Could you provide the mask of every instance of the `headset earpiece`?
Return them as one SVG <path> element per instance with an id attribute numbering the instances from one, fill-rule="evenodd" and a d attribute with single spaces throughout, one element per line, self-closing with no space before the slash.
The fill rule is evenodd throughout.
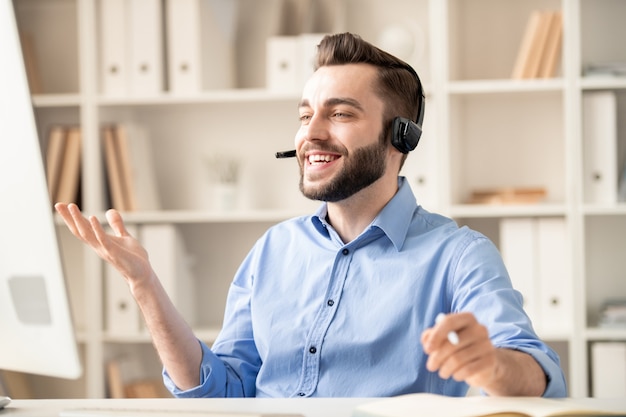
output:
<path id="1" fill-rule="evenodd" d="M 392 134 L 391 141 L 393 146 L 401 152 L 406 154 L 414 149 L 417 145 L 421 136 L 422 130 L 420 126 L 411 120 L 401 117 L 395 117 L 392 123 Z"/>
<path id="2" fill-rule="evenodd" d="M 392 129 L 391 142 L 393 146 L 401 152 L 405 154 L 413 150 L 417 145 L 422 133 L 422 126 L 424 115 L 425 99 L 422 87 L 421 81 L 413 68 L 407 65 L 405 69 L 411 73 L 417 79 L 419 90 L 419 104 L 418 102 L 419 113 L 415 121 L 401 117 L 394 118 L 392 122 Z"/>

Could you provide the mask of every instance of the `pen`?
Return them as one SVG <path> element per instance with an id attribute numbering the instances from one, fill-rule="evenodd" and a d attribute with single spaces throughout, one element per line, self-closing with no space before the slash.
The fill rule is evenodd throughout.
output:
<path id="1" fill-rule="evenodd" d="M 448 340 L 451 344 L 455 346 L 459 344 L 459 337 L 456 331 L 450 331 L 447 336 Z M 439 323 L 445 318 L 445 314 L 443 313 L 439 313 L 436 317 L 435 321 L 435 325 Z"/>

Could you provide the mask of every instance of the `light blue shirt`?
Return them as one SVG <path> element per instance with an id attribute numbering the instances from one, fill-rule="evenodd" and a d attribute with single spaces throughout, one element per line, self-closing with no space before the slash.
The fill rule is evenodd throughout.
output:
<path id="1" fill-rule="evenodd" d="M 427 357 L 420 342 L 422 332 L 433 325 L 438 312 L 471 312 L 487 327 L 494 346 L 527 352 L 534 357 L 545 371 L 548 383 L 544 396 L 566 396 L 566 387 L 558 356 L 536 336 L 524 311 L 520 294 L 513 289 L 499 252 L 485 236 L 466 227 L 459 228 L 451 219 L 429 212 L 418 205 L 407 181 L 400 176 L 398 192 L 360 236 L 345 245 L 326 219 L 327 209 L 324 203 L 314 215 L 288 220 L 270 228 L 257 242 L 240 267 L 230 287 L 222 330 L 211 351 L 204 343 L 200 385 L 187 391 L 178 390 L 164 370 L 166 386 L 178 397 L 291 397 L 306 396 L 335 397 L 373 397 L 425 392 L 456 396 L 466 395 L 466 383 L 443 379 L 425 368 Z"/>

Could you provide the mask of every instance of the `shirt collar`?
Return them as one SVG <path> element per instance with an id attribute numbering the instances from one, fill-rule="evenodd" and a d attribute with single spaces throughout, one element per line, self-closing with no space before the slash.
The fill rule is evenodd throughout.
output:
<path id="1" fill-rule="evenodd" d="M 398 179 L 398 191 L 376 217 L 364 233 L 368 233 L 372 228 L 377 228 L 383 231 L 393 244 L 398 252 L 402 248 L 414 213 L 417 206 L 417 202 L 408 182 L 405 177 L 401 176 Z M 327 238 L 330 238 L 329 228 L 331 228 L 326 219 L 327 215 L 327 203 L 323 203 L 312 216 L 311 220 L 314 226 L 320 234 Z"/>

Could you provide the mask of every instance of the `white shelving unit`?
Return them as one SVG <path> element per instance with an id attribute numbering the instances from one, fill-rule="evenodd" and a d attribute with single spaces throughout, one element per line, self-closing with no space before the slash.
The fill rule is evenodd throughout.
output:
<path id="1" fill-rule="evenodd" d="M 582 96 L 588 91 L 615 90 L 618 97 L 618 166 L 623 167 L 626 159 L 626 78 L 584 78 L 582 68 L 591 61 L 626 61 L 626 51 L 621 41 L 626 35 L 622 19 L 626 14 L 626 0 L 343 0 L 319 0 L 312 28 L 320 31 L 349 30 L 375 43 L 386 28 L 399 27 L 414 35 L 414 52 L 405 58 L 418 70 L 427 94 L 425 133 L 419 146 L 409 158 L 404 171 L 425 208 L 442 212 L 485 233 L 499 244 L 499 223 L 503 218 L 564 218 L 568 235 L 569 274 L 563 281 L 572 297 L 568 313 L 572 328 L 539 333 L 561 353 L 572 396 L 590 396 L 588 344 L 607 340 L 626 341 L 626 329 L 610 330 L 597 328 L 598 309 L 605 299 L 626 296 L 626 256 L 626 204 L 588 204 L 583 198 Z M 20 28 L 32 35 L 43 91 L 32 98 L 44 147 L 47 129 L 54 124 L 80 124 L 83 138 L 82 205 L 84 212 L 103 217 L 107 202 L 99 126 L 105 123 L 133 123 L 145 129 L 150 139 L 163 210 L 124 214 L 128 224 L 172 224 L 180 231 L 192 259 L 197 297 L 196 323 L 199 337 L 210 342 L 219 330 L 226 292 L 233 273 L 257 237 L 269 226 L 281 220 L 311 211 L 317 204 L 300 197 L 296 162 L 274 160 L 273 152 L 290 148 L 298 124 L 296 106 L 300 95 L 267 91 L 264 87 L 264 39 L 285 29 L 277 18 L 253 19 L 263 13 L 279 13 L 283 2 L 276 0 L 234 0 L 240 7 L 235 29 L 236 89 L 206 90 L 178 96 L 166 91 L 154 97 L 109 97 L 101 94 L 99 67 L 99 0 L 14 0 Z M 124 337 L 108 333 L 104 324 L 103 265 L 91 251 L 83 247 L 59 224 L 76 322 L 86 373 L 80 381 L 69 382 L 31 376 L 35 395 L 45 397 L 105 397 L 104 361 L 116 353 L 147 355 L 149 338 L 142 332 Z M 564 26 L 561 66 L 555 79 L 512 81 L 510 75 L 528 17 L 534 9 L 562 9 Z M 212 210 L 206 158 L 217 155 L 236 156 L 241 163 L 240 208 L 229 212 Z M 532 205 L 501 206 L 464 204 L 472 189 L 505 186 L 541 186 L 547 189 L 546 202 Z"/>

